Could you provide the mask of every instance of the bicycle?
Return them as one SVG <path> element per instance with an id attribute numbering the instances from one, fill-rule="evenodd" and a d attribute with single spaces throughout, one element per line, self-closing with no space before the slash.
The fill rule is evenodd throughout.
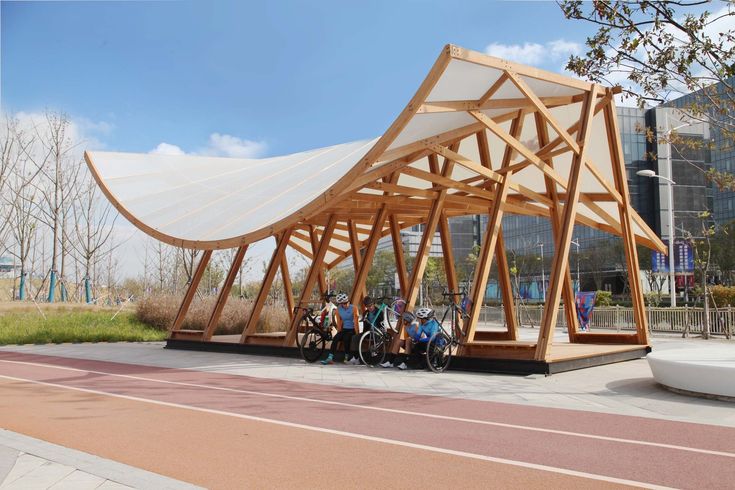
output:
<path id="1" fill-rule="evenodd" d="M 427 364 L 432 371 L 438 373 L 442 372 L 447 369 L 451 361 L 453 354 L 457 347 L 463 344 L 464 331 L 463 333 L 460 320 L 468 319 L 469 315 L 464 306 L 458 304 L 455 298 L 462 297 L 462 304 L 469 305 L 466 290 L 459 291 L 461 292 L 448 291 L 443 293 L 444 298 L 450 298 L 450 302 L 449 306 L 442 317 L 440 324 L 440 331 L 434 334 L 426 345 L 426 358 Z M 444 325 L 448 315 L 451 314 L 450 321 L 449 330 L 445 329 Z"/>
<path id="2" fill-rule="evenodd" d="M 313 363 L 320 359 L 325 351 L 326 343 L 332 341 L 332 317 L 333 313 L 336 308 L 330 299 L 336 295 L 328 293 L 325 298 L 327 304 L 320 310 L 318 319 L 314 314 L 314 308 L 298 306 L 294 308 L 294 314 L 298 314 L 302 311 L 302 316 L 297 325 L 302 326 L 307 329 L 302 337 L 299 345 L 299 349 L 302 357 L 306 362 Z"/>
<path id="3" fill-rule="evenodd" d="M 383 325 L 387 325 L 387 328 L 369 321 L 367 314 L 366 312 L 363 319 L 368 321 L 370 327 L 361 335 L 358 345 L 358 351 L 360 358 L 365 365 L 370 366 L 374 366 L 383 362 L 394 333 L 397 333 L 398 322 L 402 313 L 405 308 L 405 302 L 400 298 L 396 300 L 389 307 L 386 302 L 387 297 L 380 297 L 377 301 L 378 314 L 375 319 L 382 317 L 383 321 L 378 323 Z"/>

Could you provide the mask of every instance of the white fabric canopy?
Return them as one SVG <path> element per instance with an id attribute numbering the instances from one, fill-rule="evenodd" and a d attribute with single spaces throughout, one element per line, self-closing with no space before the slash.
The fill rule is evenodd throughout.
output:
<path id="1" fill-rule="evenodd" d="M 497 68 L 459 59 L 451 59 L 421 104 L 432 107 L 415 113 L 407 120 L 398 119 L 382 138 L 354 142 L 278 157 L 251 159 L 102 152 L 86 152 L 87 161 L 104 193 L 131 222 L 156 238 L 178 245 L 215 249 L 235 246 L 233 242 L 246 243 L 280 232 L 279 225 L 287 221 L 292 224 L 313 214 L 317 201 L 327 208 L 331 194 L 327 191 L 342 179 L 338 193 L 345 188 L 345 180 L 392 160 L 403 150 L 406 155 L 416 151 L 418 142 L 477 124 L 477 120 L 464 110 L 442 108 L 451 104 L 481 100 L 490 87 L 497 85 L 507 64 L 499 59 Z M 561 128 L 568 128 L 580 120 L 582 108 L 581 98 L 592 86 L 573 79 L 515 65 L 518 79 L 546 104 Z M 519 107 L 530 107 L 530 101 L 509 78 L 495 90 L 489 101 L 499 101 L 495 106 L 481 110 L 486 116 L 503 121 L 498 124 L 507 132 L 511 129 L 508 115 L 517 114 Z M 586 153 L 588 159 L 608 183 L 615 182 L 604 117 L 602 111 L 594 117 Z M 530 165 L 512 175 L 511 182 L 539 194 L 546 194 L 546 183 L 543 172 L 535 165 Z M 602 202 L 598 204 L 607 218 L 580 204 L 579 211 L 582 218 L 608 226 L 611 216 L 619 222 L 618 203 Z M 519 140 L 532 152 L 538 151 L 539 146 L 533 111 L 524 116 Z M 507 145 L 496 135 L 486 130 L 490 152 L 491 168 L 497 169 Z M 583 168 L 580 178 L 581 192 L 606 194 L 607 190 L 591 172 Z M 572 164 L 572 151 L 553 157 L 554 170 L 566 181 Z M 465 139 L 457 151 L 475 162 L 481 161 L 476 144 Z M 428 190 L 432 183 L 401 174 L 398 184 Z M 451 178 L 456 181 L 478 176 L 471 170 L 456 164 Z M 657 240 L 639 218 L 633 226 L 636 236 Z M 358 162 L 374 147 L 382 149 L 365 166 L 357 169 Z M 424 158 L 410 164 L 414 168 L 429 171 L 428 161 Z M 349 244 L 333 240 L 333 248 L 349 251 Z M 294 238 L 292 242 L 310 251 L 310 243 Z M 515 150 L 511 160 L 515 164 L 525 158 Z M 559 134 L 548 125 L 549 140 L 554 140 Z M 559 193 L 566 192 L 562 185 L 555 184 Z M 543 203 L 533 203 L 538 208 L 547 208 Z M 327 261 L 337 255 L 331 250 Z"/>

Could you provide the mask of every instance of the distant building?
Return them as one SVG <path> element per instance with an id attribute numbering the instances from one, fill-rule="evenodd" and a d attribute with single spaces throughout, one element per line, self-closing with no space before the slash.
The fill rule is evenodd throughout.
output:
<path id="1" fill-rule="evenodd" d="M 20 272 L 20 264 L 16 264 L 14 259 L 11 257 L 0 257 L 0 278 L 15 278 Z"/>

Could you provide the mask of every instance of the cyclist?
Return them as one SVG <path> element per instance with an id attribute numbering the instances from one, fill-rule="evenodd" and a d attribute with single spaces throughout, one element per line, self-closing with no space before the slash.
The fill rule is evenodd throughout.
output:
<path id="1" fill-rule="evenodd" d="M 358 308 L 354 305 L 350 304 L 349 298 L 347 294 L 341 293 L 335 298 L 338 304 L 335 317 L 336 325 L 338 331 L 332 340 L 329 355 L 321 364 L 334 364 L 334 356 L 338 342 L 342 341 L 344 348 L 345 356 L 344 361 L 353 364 L 359 364 L 359 358 L 352 352 L 351 343 L 353 336 L 359 334 L 359 329 Z"/>
<path id="2" fill-rule="evenodd" d="M 408 342 L 406 350 L 409 356 L 414 348 L 420 353 L 425 353 L 427 344 L 433 335 L 440 331 L 441 327 L 435 317 L 435 313 L 433 309 L 427 307 L 423 307 L 416 310 L 416 316 L 418 323 L 412 324 L 407 328 L 407 332 L 412 342 Z"/>
<path id="3" fill-rule="evenodd" d="M 405 361 L 398 363 L 399 358 L 397 354 L 388 354 L 388 359 L 387 361 L 379 365 L 384 368 L 389 368 L 396 367 L 399 369 L 404 370 L 409 369 Z M 413 313 L 406 311 L 401 316 L 403 324 L 405 325 L 407 330 L 416 324 L 416 318 Z M 399 345 L 399 349 L 404 348 L 408 354 L 410 352 L 409 348 L 405 346 L 408 344 L 405 340 L 400 340 Z"/>
<path id="4" fill-rule="evenodd" d="M 384 308 L 376 306 L 375 301 L 370 296 L 366 296 L 363 301 L 363 303 L 365 310 L 363 316 L 363 328 L 365 332 L 372 327 L 386 329 L 385 318 L 385 312 Z"/>

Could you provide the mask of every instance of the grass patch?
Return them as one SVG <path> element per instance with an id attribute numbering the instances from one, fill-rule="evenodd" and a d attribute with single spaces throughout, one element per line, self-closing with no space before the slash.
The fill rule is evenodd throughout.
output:
<path id="1" fill-rule="evenodd" d="M 114 313 L 107 310 L 87 311 L 61 310 L 45 310 L 46 320 L 36 311 L 8 311 L 0 315 L 0 345 L 15 344 L 34 344 L 80 342 L 156 341 L 165 340 L 166 331 L 149 326 L 137 320 L 131 312 L 121 312 L 114 320 L 110 320 Z"/>

